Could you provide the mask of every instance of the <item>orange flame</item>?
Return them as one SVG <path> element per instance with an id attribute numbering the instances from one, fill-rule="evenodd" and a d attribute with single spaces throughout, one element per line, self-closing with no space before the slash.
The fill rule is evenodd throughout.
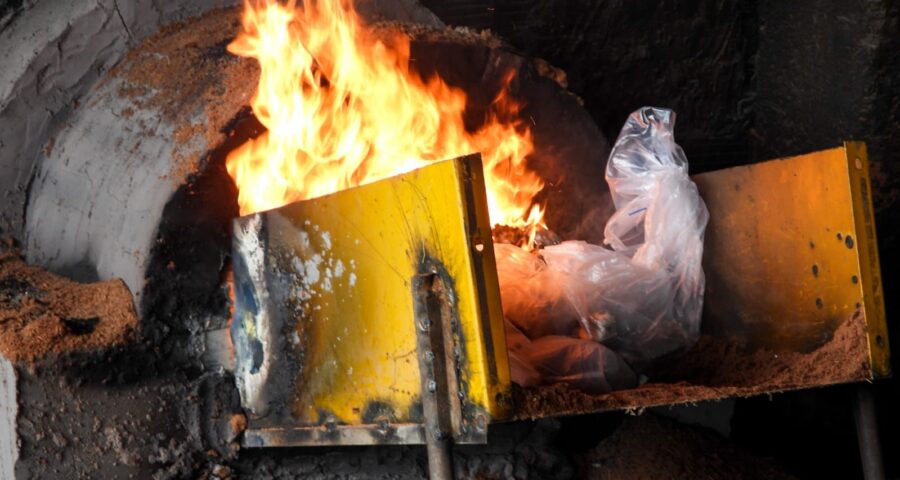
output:
<path id="1" fill-rule="evenodd" d="M 227 49 L 234 54 L 258 60 L 261 71 L 258 89 L 252 101 L 252 110 L 268 131 L 231 152 L 225 163 L 238 188 L 241 215 L 274 208 L 294 201 L 311 198 L 402 173 L 434 161 L 480 151 L 484 165 L 491 222 L 533 229 L 542 224 L 543 211 L 532 200 L 544 185 L 540 178 L 526 167 L 525 158 L 533 149 L 531 132 L 518 117 L 520 106 L 505 93 L 514 76 L 509 74 L 504 90 L 499 94 L 483 127 L 473 134 L 464 128 L 465 93 L 435 77 L 426 81 L 409 70 L 410 48 L 408 38 L 398 33 L 386 41 L 363 23 L 348 0 L 302 0 L 302 7 L 292 0 L 284 4 L 271 0 L 245 4 L 242 21 L 243 29 Z"/>

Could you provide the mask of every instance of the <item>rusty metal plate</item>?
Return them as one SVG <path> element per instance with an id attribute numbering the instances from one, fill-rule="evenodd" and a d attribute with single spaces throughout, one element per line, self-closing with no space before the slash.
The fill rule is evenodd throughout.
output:
<path id="1" fill-rule="evenodd" d="M 235 310 L 232 331 L 236 354 L 236 374 L 243 404 L 251 416 L 244 443 L 248 446 L 382 443 L 422 443 L 422 394 L 417 345 L 414 279 L 423 275 L 440 276 L 448 304 L 454 365 L 452 390 L 459 399 L 453 433 L 456 442 L 481 442 L 490 421 L 510 417 L 509 377 L 505 341 L 480 157 L 475 155 L 435 164 L 392 178 L 238 219 L 235 226 L 234 253 Z"/>

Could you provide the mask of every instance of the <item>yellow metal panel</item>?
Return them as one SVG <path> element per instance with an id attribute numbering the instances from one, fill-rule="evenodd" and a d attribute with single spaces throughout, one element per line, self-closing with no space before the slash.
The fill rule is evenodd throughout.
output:
<path id="1" fill-rule="evenodd" d="M 720 337 L 732 338 L 751 347 L 762 347 L 774 350 L 811 351 L 827 341 L 836 327 L 851 316 L 857 308 L 864 308 L 870 340 L 871 369 L 874 377 L 889 374 L 886 328 L 868 177 L 868 166 L 863 143 L 849 143 L 844 147 L 694 176 L 711 213 L 706 236 L 704 266 L 707 278 L 703 329 Z"/>
<path id="2" fill-rule="evenodd" d="M 299 202 L 262 214 L 268 292 L 288 289 L 283 305 L 269 297 L 270 316 L 286 310 L 283 351 L 282 371 L 268 371 L 267 388 L 273 388 L 275 374 L 290 377 L 290 394 L 279 397 L 289 403 L 289 412 L 257 417 L 256 426 L 364 425 L 384 422 L 397 424 L 421 421 L 421 395 L 414 316 L 412 278 L 437 265 L 450 280 L 451 307 L 459 324 L 459 373 L 464 410 L 483 423 L 510 416 L 508 364 L 480 157 L 475 155 L 432 165 L 392 178 L 318 198 Z M 275 322 L 239 308 L 236 317 L 248 337 L 259 336 L 260 322 Z M 275 360 L 280 354 L 274 342 L 262 347 Z M 262 396 L 257 407 L 266 409 L 274 396 Z"/>

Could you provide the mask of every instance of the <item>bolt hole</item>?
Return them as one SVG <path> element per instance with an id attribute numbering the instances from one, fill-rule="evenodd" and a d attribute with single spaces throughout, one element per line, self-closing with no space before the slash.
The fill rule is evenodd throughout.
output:
<path id="1" fill-rule="evenodd" d="M 824 307 L 824 303 L 822 299 L 821 298 L 817 298 L 816 301 L 816 305 L 818 309 L 822 309 Z"/>
<path id="2" fill-rule="evenodd" d="M 854 242 L 851 236 L 849 235 L 847 235 L 845 239 L 845 244 L 847 247 L 848 248 L 852 249 L 854 245 Z"/>
<path id="3" fill-rule="evenodd" d="M 858 276 L 854 275 L 851 278 L 851 282 L 854 284 L 858 284 L 859 280 Z"/>
<path id="4" fill-rule="evenodd" d="M 884 340 L 882 336 L 881 335 L 877 335 L 875 341 L 876 339 L 876 345 L 879 347 L 884 347 Z"/>
<path id="5" fill-rule="evenodd" d="M 838 240 L 842 240 L 843 239 L 843 235 L 841 233 L 837 233 L 836 237 L 837 237 Z"/>
<path id="6" fill-rule="evenodd" d="M 812 267 L 812 274 L 816 277 L 818 277 L 819 272 L 819 268 L 818 265 L 814 264 Z"/>

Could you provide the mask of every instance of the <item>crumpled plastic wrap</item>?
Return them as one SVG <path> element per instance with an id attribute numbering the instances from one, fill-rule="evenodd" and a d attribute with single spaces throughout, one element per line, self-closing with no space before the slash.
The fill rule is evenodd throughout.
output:
<path id="1" fill-rule="evenodd" d="M 699 336 L 704 284 L 701 262 L 708 211 L 688 173 L 686 156 L 673 139 L 675 115 L 671 110 L 646 107 L 631 114 L 616 141 L 607 164 L 606 177 L 616 209 L 606 225 L 604 246 L 571 240 L 530 253 L 514 245 L 496 244 L 495 248 L 513 381 L 523 386 L 564 381 L 592 394 L 636 386 L 638 373 L 646 369 L 654 360 L 690 347 Z"/>

